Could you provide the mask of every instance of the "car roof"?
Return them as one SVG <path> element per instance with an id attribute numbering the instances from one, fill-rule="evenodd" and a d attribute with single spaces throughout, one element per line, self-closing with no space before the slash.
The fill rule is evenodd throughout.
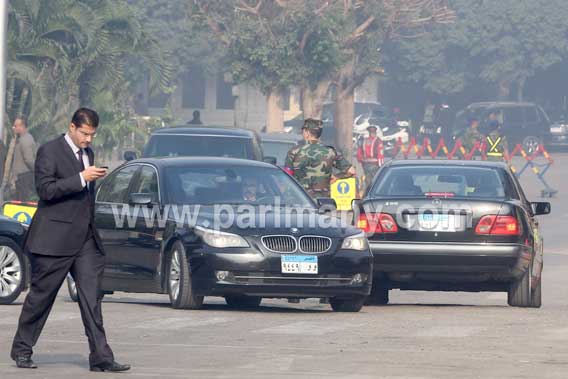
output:
<path id="1" fill-rule="evenodd" d="M 413 160 L 393 160 L 385 164 L 385 166 L 399 167 L 410 166 L 454 166 L 473 167 L 496 168 L 508 168 L 507 164 L 503 162 L 486 161 L 470 160 L 437 160 L 433 159 L 419 160 L 415 159 Z"/>
<path id="2" fill-rule="evenodd" d="M 506 108 L 509 107 L 533 107 L 537 105 L 535 103 L 525 102 L 477 102 L 479 103 L 474 103 L 469 105 L 467 108 L 481 108 L 502 107 Z"/>
<path id="3" fill-rule="evenodd" d="M 201 135 L 224 136 L 238 137 L 249 138 L 253 138 L 255 133 L 253 131 L 246 129 L 226 127 L 216 126 L 175 126 L 173 127 L 168 127 L 155 130 L 152 134 L 157 135 L 167 134 L 174 135 L 182 134 L 183 135 Z"/>
<path id="4" fill-rule="evenodd" d="M 253 160 L 234 158 L 194 156 L 196 157 L 173 157 L 151 158 L 143 158 L 131 161 L 122 166 L 123 167 L 134 164 L 149 164 L 157 167 L 161 169 L 168 167 L 210 167 L 214 168 L 219 167 L 240 167 L 263 168 L 269 168 L 278 169 L 277 167 L 271 164 Z"/>
<path id="5" fill-rule="evenodd" d="M 281 133 L 260 133 L 261 142 L 262 141 L 293 142 L 297 142 L 302 140 L 303 138 L 299 134 L 293 133 L 287 133 L 283 132 Z"/>

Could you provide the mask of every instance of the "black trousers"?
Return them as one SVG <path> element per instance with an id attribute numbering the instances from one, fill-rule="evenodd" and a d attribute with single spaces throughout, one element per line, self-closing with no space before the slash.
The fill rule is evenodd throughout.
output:
<path id="1" fill-rule="evenodd" d="M 19 320 L 18 328 L 12 346 L 11 356 L 14 360 L 16 356 L 33 354 L 32 347 L 36 344 L 54 303 L 57 294 L 69 271 L 74 279 L 78 290 L 79 306 L 90 350 L 89 361 L 91 366 L 106 362 L 112 362 L 114 358 L 112 351 L 107 342 L 103 324 L 101 308 L 102 292 L 100 288 L 104 265 L 104 256 L 99 251 L 90 232 L 89 237 L 80 252 L 72 256 L 51 256 L 35 254 L 29 254 L 32 268 L 31 288 L 25 300 Z"/>

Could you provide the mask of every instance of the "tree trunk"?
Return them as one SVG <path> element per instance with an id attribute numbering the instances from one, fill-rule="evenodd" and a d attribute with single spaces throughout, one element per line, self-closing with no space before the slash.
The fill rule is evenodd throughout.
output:
<path id="1" fill-rule="evenodd" d="M 354 101 L 354 61 L 345 65 L 340 72 L 336 93 L 334 113 L 335 141 L 335 147 L 342 151 L 344 155 L 348 160 L 352 160 L 353 146 L 353 141 Z"/>
<path id="2" fill-rule="evenodd" d="M 325 80 L 319 82 L 315 88 L 312 88 L 308 85 L 302 88 L 302 106 L 304 117 L 304 119 L 312 118 L 317 119 L 321 119 L 322 117 L 323 105 L 325 101 L 330 84 L 330 80 Z"/>
<path id="3" fill-rule="evenodd" d="M 344 154 L 345 158 L 351 161 L 353 152 L 353 131 L 354 109 L 354 90 L 353 89 L 346 91 L 338 91 L 335 102 L 334 115 L 334 125 L 336 133 L 335 136 L 335 147 L 339 149 Z"/>
<path id="4" fill-rule="evenodd" d="M 270 133 L 273 132 L 282 132 L 284 119 L 283 114 L 282 97 L 280 91 L 275 89 L 270 92 L 267 97 L 267 121 L 266 132 Z"/>
<path id="5" fill-rule="evenodd" d="M 524 100 L 524 90 L 526 82 L 526 79 L 521 79 L 520 81 L 519 79 L 517 90 L 517 99 L 520 103 L 521 102 Z"/>
<path id="6" fill-rule="evenodd" d="M 511 93 L 510 83 L 504 80 L 499 82 L 498 95 L 498 100 L 505 101 L 509 100 L 510 98 L 510 91 Z"/>

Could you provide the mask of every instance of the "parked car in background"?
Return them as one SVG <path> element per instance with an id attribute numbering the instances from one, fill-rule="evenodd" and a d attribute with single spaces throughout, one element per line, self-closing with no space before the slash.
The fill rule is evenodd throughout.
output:
<path id="1" fill-rule="evenodd" d="M 27 230 L 27 226 L 11 218 L 0 216 L 0 304 L 9 304 L 16 300 L 21 293 L 27 288 L 30 273 L 29 268 L 29 262 L 22 249 Z"/>
<path id="2" fill-rule="evenodd" d="M 503 134 L 507 137 L 510 149 L 517 144 L 522 144 L 525 150 L 530 153 L 534 152 L 540 144 L 548 145 L 551 141 L 551 122 L 544 110 L 539 106 L 533 103 L 499 102 L 483 102 L 472 104 L 457 114 L 453 130 L 453 135 L 457 137 L 463 136 L 468 127 L 470 118 L 477 118 L 480 123 L 479 129 L 482 134 L 487 135 L 492 131 L 489 122 L 489 118 L 490 114 L 495 113 L 502 127 Z"/>
<path id="3" fill-rule="evenodd" d="M 553 124 L 550 129 L 551 139 L 549 145 L 553 147 L 568 147 L 568 122 L 564 121 L 560 121 Z"/>
<path id="4" fill-rule="evenodd" d="M 222 296 L 231 307 L 257 307 L 264 298 L 286 298 L 294 300 L 306 298 L 328 298 L 333 311 L 357 312 L 361 309 L 371 287 L 372 259 L 365 236 L 361 231 L 325 214 L 323 206 L 333 206 L 332 199 L 319 199 L 317 203 L 284 171 L 270 164 L 248 160 L 210 157 L 186 157 L 182 158 L 142 159 L 126 163 L 103 179 L 96 194 L 95 222 L 105 248 L 106 256 L 102 290 L 109 292 L 115 291 L 168 294 L 173 308 L 199 309 L 205 296 Z M 141 208 L 166 215 L 164 223 L 158 219 L 148 222 Z M 226 217 L 230 210 L 235 218 L 230 222 L 215 210 L 217 205 L 223 205 Z M 183 206 L 195 206 L 187 210 L 197 212 L 180 221 Z M 125 217 L 123 226 L 116 226 L 116 213 Z M 266 213 L 266 206 L 278 207 Z M 216 225 L 216 217 L 221 217 L 221 223 Z"/>
<path id="5" fill-rule="evenodd" d="M 276 158 L 275 164 L 281 167 L 284 166 L 288 151 L 304 142 L 301 135 L 293 133 L 261 133 L 260 136 L 263 153 L 267 156 Z"/>
<path id="6" fill-rule="evenodd" d="M 264 158 L 258 134 L 252 130 L 224 127 L 213 127 L 201 126 L 195 127 L 182 126 L 157 129 L 151 135 L 141 157 L 172 157 L 195 156 L 228 157 L 262 161 Z M 125 152 L 125 161 L 135 159 L 136 155 L 131 152 Z"/>
<path id="7" fill-rule="evenodd" d="M 543 239 L 539 229 L 539 222 L 536 216 L 550 213 L 550 203 L 532 203 L 527 200 L 519 182 L 508 166 L 501 162 L 463 161 L 410 160 L 388 162 L 379 170 L 374 182 L 361 201 L 355 202 L 358 226 L 367 233 L 374 258 L 374 278 L 370 301 L 379 304 L 389 303 L 389 289 L 440 291 L 498 291 L 508 292 L 508 305 L 522 307 L 540 307 L 543 258 Z"/>

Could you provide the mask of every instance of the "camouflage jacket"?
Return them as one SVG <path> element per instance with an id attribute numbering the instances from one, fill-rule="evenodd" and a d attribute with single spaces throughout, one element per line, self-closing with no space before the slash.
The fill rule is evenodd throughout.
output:
<path id="1" fill-rule="evenodd" d="M 329 196 L 331 177 L 334 169 L 338 170 L 344 176 L 352 165 L 338 152 L 334 148 L 323 145 L 319 142 L 310 142 L 301 146 L 295 147 L 288 152 L 285 164 L 286 170 L 291 173 L 294 177 L 312 196 L 316 195 Z"/>
<path id="2" fill-rule="evenodd" d="M 479 141 L 480 143 L 484 143 L 484 138 L 482 134 L 476 129 L 472 128 L 469 128 L 466 132 L 463 139 L 463 146 L 468 150 L 467 152 L 468 154 L 473 147 L 474 147 L 475 143 Z"/>

